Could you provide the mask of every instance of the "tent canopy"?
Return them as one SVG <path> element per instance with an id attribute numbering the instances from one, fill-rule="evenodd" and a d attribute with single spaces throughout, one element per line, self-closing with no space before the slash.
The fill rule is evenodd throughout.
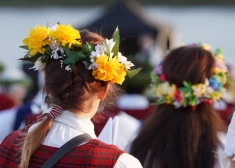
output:
<path id="1" fill-rule="evenodd" d="M 119 0 L 115 5 L 107 10 L 102 17 L 90 24 L 83 28 L 96 32 L 101 32 L 101 34 L 105 37 L 106 37 L 110 38 L 116 27 L 120 28 L 121 42 L 121 51 L 125 53 L 124 54 L 128 55 L 132 55 L 138 52 L 139 50 L 138 42 L 138 38 L 142 35 L 146 34 L 151 35 L 155 39 L 159 32 L 159 26 L 156 24 L 151 22 L 146 16 L 142 8 L 132 0 Z"/>

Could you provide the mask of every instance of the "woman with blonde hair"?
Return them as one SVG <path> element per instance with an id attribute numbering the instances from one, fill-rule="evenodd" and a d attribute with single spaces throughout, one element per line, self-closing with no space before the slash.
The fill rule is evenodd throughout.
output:
<path id="1" fill-rule="evenodd" d="M 224 86 L 228 83 L 228 73 L 220 48 L 214 53 L 210 51 L 208 45 L 200 44 L 192 44 L 174 49 L 168 53 L 160 65 L 158 65 L 155 71 L 152 75 L 154 93 L 157 99 L 157 109 L 145 122 L 139 134 L 132 144 L 131 154 L 139 159 L 142 165 L 147 168 L 218 168 L 222 165 L 220 157 L 223 150 L 223 140 L 224 130 L 222 121 L 213 109 L 212 103 L 223 97 L 226 91 Z"/>
<path id="2" fill-rule="evenodd" d="M 106 167 L 127 168 L 134 167 L 138 168 L 142 167 L 138 160 L 113 145 L 108 145 L 98 140 L 94 132 L 94 126 L 90 120 L 95 115 L 100 104 L 111 99 L 114 95 L 115 91 L 114 84 L 122 84 L 126 75 L 132 76 L 136 72 L 131 72 L 130 67 L 134 65 L 125 58 L 119 51 L 119 30 L 114 31 L 113 39 L 104 39 L 97 34 L 84 30 L 79 32 L 70 25 L 57 24 L 50 29 L 43 26 L 36 26 L 23 41 L 25 45 L 21 47 L 29 51 L 22 60 L 34 62 L 34 68 L 43 72 L 45 80 L 44 89 L 46 95 L 45 102 L 48 107 L 38 119 L 38 122 L 23 129 L 11 133 L 3 140 L 0 146 L 0 167 L 19 167 L 23 168 L 32 167 L 68 167 L 72 168 L 79 167 Z"/>

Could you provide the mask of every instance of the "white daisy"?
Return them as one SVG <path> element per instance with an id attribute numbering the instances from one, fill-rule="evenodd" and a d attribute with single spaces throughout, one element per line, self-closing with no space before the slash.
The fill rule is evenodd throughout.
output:
<path id="1" fill-rule="evenodd" d="M 126 69 L 129 69 L 133 66 L 135 65 L 129 61 L 126 60 L 128 59 L 119 52 L 118 53 L 118 61 L 124 65 Z"/>
<path id="2" fill-rule="evenodd" d="M 113 39 L 108 40 L 107 38 L 106 41 L 106 42 L 108 46 L 110 52 L 111 52 L 115 44 L 115 41 L 114 43 Z"/>
<path id="3" fill-rule="evenodd" d="M 44 62 L 43 64 L 39 58 L 35 63 L 33 67 L 32 67 L 29 69 L 39 70 L 43 71 L 41 70 L 45 69 L 45 65 L 46 66 Z"/>

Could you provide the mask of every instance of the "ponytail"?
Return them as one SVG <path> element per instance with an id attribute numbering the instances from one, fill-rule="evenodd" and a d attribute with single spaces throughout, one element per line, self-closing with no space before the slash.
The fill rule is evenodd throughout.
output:
<path id="1" fill-rule="evenodd" d="M 33 154 L 37 148 L 41 145 L 50 129 L 52 125 L 53 121 L 53 119 L 51 118 L 46 118 L 30 132 L 26 134 L 25 140 L 24 140 L 22 149 L 20 165 L 20 168 L 28 168 L 29 166 L 29 162 Z"/>

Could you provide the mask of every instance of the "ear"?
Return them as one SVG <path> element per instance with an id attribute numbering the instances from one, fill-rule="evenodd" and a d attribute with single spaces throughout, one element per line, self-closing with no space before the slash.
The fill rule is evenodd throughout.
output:
<path id="1" fill-rule="evenodd" d="M 107 93 L 109 88 L 109 84 L 108 82 L 98 94 L 98 99 L 102 100 L 101 101 L 105 99 Z"/>

